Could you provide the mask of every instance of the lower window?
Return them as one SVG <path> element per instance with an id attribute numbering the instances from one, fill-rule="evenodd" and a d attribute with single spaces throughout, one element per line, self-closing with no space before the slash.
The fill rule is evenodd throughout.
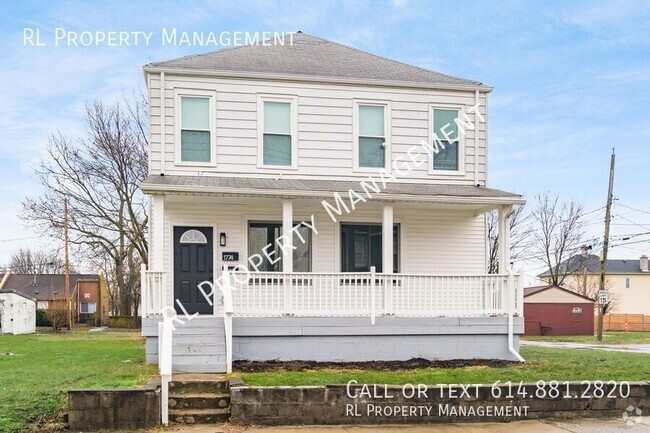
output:
<path id="1" fill-rule="evenodd" d="M 88 313 L 88 314 L 97 312 L 96 311 L 96 303 L 94 302 L 84 302 L 80 303 L 80 313 Z"/>
<path id="2" fill-rule="evenodd" d="M 250 222 L 248 229 L 248 250 L 249 257 L 257 254 L 262 257 L 262 262 L 258 267 L 258 271 L 273 272 L 278 272 L 282 271 L 282 251 L 279 246 L 277 240 L 282 234 L 282 223 Z M 293 236 L 293 270 L 295 272 L 311 272 L 311 234 L 308 227 L 301 224 L 297 231 Z M 272 261 L 266 257 L 266 253 L 271 257 Z"/>
<path id="3" fill-rule="evenodd" d="M 383 272 L 382 241 L 382 226 L 379 224 L 341 224 L 341 254 L 342 262 L 341 266 L 342 272 L 369 272 L 371 266 L 375 266 L 376 272 Z M 393 272 L 399 272 L 399 225 L 395 224 L 393 228 L 393 262 L 392 264 Z"/>

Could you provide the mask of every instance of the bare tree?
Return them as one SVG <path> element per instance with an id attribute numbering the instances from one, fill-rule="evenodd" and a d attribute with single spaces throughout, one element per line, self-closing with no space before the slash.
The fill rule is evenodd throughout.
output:
<path id="1" fill-rule="evenodd" d="M 138 186 L 147 176 L 147 150 L 145 106 L 143 102 L 120 104 L 109 106 L 96 102 L 87 106 L 85 115 L 87 127 L 85 136 L 74 141 L 60 133 L 53 135 L 49 141 L 46 155 L 37 171 L 39 179 L 46 191 L 40 197 L 28 198 L 23 202 L 23 218 L 40 224 L 49 235 L 62 239 L 63 233 L 63 200 L 68 200 L 70 241 L 85 258 L 91 262 L 102 260 L 110 265 L 111 282 L 118 294 L 119 315 L 136 315 L 139 302 L 139 265 L 147 260 L 147 210 L 144 196 Z"/>
<path id="2" fill-rule="evenodd" d="M 35 250 L 28 248 L 21 248 L 12 254 L 8 267 L 13 273 L 28 274 L 58 274 L 63 273 L 65 264 L 60 252 L 56 250 L 49 251 L 43 250 Z"/>
<path id="3" fill-rule="evenodd" d="M 569 260 L 581 247 L 584 235 L 584 214 L 582 205 L 574 201 L 566 203 L 560 203 L 558 197 L 548 193 L 542 196 L 538 196 L 535 205 L 531 210 L 532 227 L 530 232 L 532 241 L 531 248 L 531 256 L 542 261 L 547 271 L 549 284 L 562 285 L 566 277 L 576 270 L 569 265 Z"/>
<path id="4" fill-rule="evenodd" d="M 522 254 L 525 250 L 529 239 L 529 227 L 527 223 L 531 216 L 524 211 L 525 207 L 520 205 L 514 212 L 510 218 L 509 222 L 510 230 L 510 236 L 511 256 L 512 260 L 516 260 L 520 259 Z M 489 255 L 488 258 L 488 273 L 493 274 L 498 273 L 499 265 L 499 248 L 498 211 L 495 210 L 487 214 L 487 231 Z"/>

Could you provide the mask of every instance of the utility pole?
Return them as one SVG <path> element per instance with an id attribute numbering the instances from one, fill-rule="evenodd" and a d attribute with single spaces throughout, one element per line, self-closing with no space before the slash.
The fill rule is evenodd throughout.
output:
<path id="1" fill-rule="evenodd" d="M 602 341 L 603 316 L 604 314 L 605 304 L 600 302 L 600 293 L 606 290 L 605 284 L 607 259 L 609 239 L 609 233 L 611 214 L 611 210 L 613 194 L 614 173 L 615 161 L 615 153 L 613 148 L 612 151 L 610 165 L 609 184 L 605 220 L 605 229 L 603 250 L 603 254 L 601 262 L 601 268 L 599 284 L 598 316 L 597 337 L 597 341 Z"/>
<path id="2" fill-rule="evenodd" d="M 67 308 L 67 325 L 70 332 L 72 332 L 72 314 L 71 310 L 70 287 L 69 262 L 69 250 L 68 227 L 68 215 L 67 198 L 64 198 L 64 237 L 65 259 L 65 289 Z"/>

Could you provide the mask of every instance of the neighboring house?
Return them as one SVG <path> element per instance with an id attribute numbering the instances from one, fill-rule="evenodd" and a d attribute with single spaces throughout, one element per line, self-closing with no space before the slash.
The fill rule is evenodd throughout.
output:
<path id="1" fill-rule="evenodd" d="M 30 297 L 22 293 L 13 290 L 3 289 L 0 288 L 0 334 L 15 334 L 13 335 L 34 333 L 36 328 L 36 299 Z"/>
<path id="2" fill-rule="evenodd" d="M 594 335 L 594 301 L 587 297 L 556 285 L 548 285 L 524 288 L 524 305 L 525 335 Z"/>
<path id="3" fill-rule="evenodd" d="M 487 104 L 490 87 L 480 82 L 457 78 L 369 54 L 334 42 L 298 33 L 291 44 L 246 46 L 145 65 L 150 124 L 149 175 L 141 187 L 150 198 L 150 248 L 148 268 L 142 275 L 143 334 L 147 337 L 147 361 L 158 361 L 158 325 L 162 311 L 200 315 L 184 325 L 175 324 L 172 367 L 177 371 L 226 371 L 229 359 L 305 359 L 325 361 L 353 361 L 425 358 L 488 358 L 515 359 L 524 320 L 517 316 L 509 329 L 508 313 L 522 316 L 522 278 L 508 275 L 509 251 L 508 218 L 522 196 L 487 187 Z M 500 274 L 487 276 L 486 213 L 498 209 L 500 216 Z M 234 305 L 232 328 L 224 328 L 224 298 L 220 291 L 206 299 L 197 286 L 204 281 L 223 280 L 225 267 L 235 271 L 228 274 Z M 425 151 L 435 132 L 444 141 L 437 154 Z M 407 168 L 412 157 L 420 164 Z M 258 271 L 246 280 L 246 271 Z"/>
<path id="4" fill-rule="evenodd" d="M 642 255 L 638 260 L 618 259 L 608 259 L 606 266 L 606 288 L 609 292 L 612 306 L 607 312 L 622 314 L 639 314 L 650 315 L 650 272 L 648 266 L 648 255 Z M 587 249 L 583 248 L 580 254 L 575 255 L 560 264 L 560 269 L 569 274 L 563 282 L 563 286 L 580 293 L 586 294 L 594 299 L 598 289 L 601 267 L 601 259 L 598 255 L 590 254 Z M 548 271 L 538 276 L 544 281 L 548 281 Z"/>
<path id="5" fill-rule="evenodd" d="M 73 310 L 74 320 L 79 323 L 84 323 L 88 322 L 96 324 L 106 323 L 109 311 L 107 299 L 105 282 L 101 275 L 93 274 L 70 274 L 70 296 L 73 303 Z M 2 288 L 17 291 L 35 299 L 37 309 L 66 308 L 65 276 L 60 274 L 15 274 L 10 272 Z"/>

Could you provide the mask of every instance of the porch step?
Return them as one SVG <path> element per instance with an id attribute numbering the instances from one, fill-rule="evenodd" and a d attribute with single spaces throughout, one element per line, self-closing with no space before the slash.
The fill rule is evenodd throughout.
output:
<path id="1" fill-rule="evenodd" d="M 190 408 L 195 409 L 211 409 L 218 408 L 220 409 L 229 408 L 230 404 L 230 395 L 227 393 L 220 393 L 216 394 L 212 393 L 201 393 L 191 394 L 176 394 L 169 398 L 169 408 L 174 410 L 181 409 L 186 409 Z"/>
<path id="2" fill-rule="evenodd" d="M 169 385 L 169 418 L 172 423 L 187 424 L 212 424 L 227 421 L 230 417 L 230 404 L 229 383 L 221 374 L 199 373 L 178 373 L 172 375 L 172 380 Z"/>
<path id="3" fill-rule="evenodd" d="M 228 421 L 230 417 L 230 408 L 226 409 L 191 409 L 169 410 L 169 418 L 172 423 L 187 424 L 214 424 Z"/>
<path id="4" fill-rule="evenodd" d="M 169 385 L 169 391 L 170 395 L 189 394 L 220 394 L 228 392 L 228 382 L 221 374 L 199 373 L 179 373 L 172 376 L 172 380 Z"/>

